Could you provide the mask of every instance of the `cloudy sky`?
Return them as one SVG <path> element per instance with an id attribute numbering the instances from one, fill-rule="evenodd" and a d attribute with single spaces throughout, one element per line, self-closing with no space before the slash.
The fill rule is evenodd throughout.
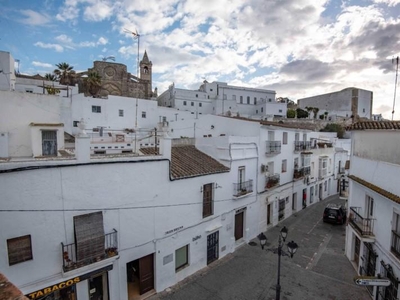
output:
<path id="1" fill-rule="evenodd" d="M 400 55 L 400 0 L 243 0 L 58 0 L 0 0 L 0 50 L 10 52 L 14 58 L 20 60 L 19 71 L 26 74 L 51 73 L 58 62 L 67 62 L 79 72 L 93 66 L 93 61 L 113 55 L 117 62 L 126 64 L 131 73 L 136 74 L 137 41 L 123 29 L 138 31 L 140 35 L 140 58 L 145 50 L 153 64 L 153 86 L 161 93 L 173 82 L 180 88 L 197 89 L 203 80 L 228 82 L 228 84 L 276 90 L 277 97 L 288 97 L 293 100 L 304 97 L 336 91 L 351 86 L 374 91 L 374 113 L 382 113 L 385 118 L 391 119 L 395 84 L 395 67 L 391 59 Z M 400 92 L 399 88 L 395 109 L 395 119 L 400 119 Z"/>

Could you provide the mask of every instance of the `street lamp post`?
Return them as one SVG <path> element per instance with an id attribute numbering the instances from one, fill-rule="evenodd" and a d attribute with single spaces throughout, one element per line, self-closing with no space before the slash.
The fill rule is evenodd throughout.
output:
<path id="1" fill-rule="evenodd" d="M 286 238 L 288 234 L 288 230 L 286 226 L 285 226 L 281 229 L 278 242 L 278 248 L 266 249 L 276 254 L 278 254 L 278 270 L 277 275 L 276 296 L 276 300 L 280 300 L 281 285 L 280 284 L 280 272 L 281 260 L 281 256 L 289 256 L 292 258 L 295 253 L 296 253 L 298 246 L 294 241 L 287 243 L 287 246 L 289 254 L 287 253 L 282 249 L 284 245 Z M 266 246 L 267 239 L 263 232 L 257 237 L 259 238 L 262 249 L 264 249 L 265 244 Z"/>

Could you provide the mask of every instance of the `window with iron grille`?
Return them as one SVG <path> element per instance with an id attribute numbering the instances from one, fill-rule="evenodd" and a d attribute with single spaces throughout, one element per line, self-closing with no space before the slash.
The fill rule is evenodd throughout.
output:
<path id="1" fill-rule="evenodd" d="M 213 215 L 213 185 L 214 184 L 211 183 L 203 185 L 203 218 Z"/>
<path id="2" fill-rule="evenodd" d="M 119 117 L 123 117 L 124 115 L 124 110 L 120 109 L 119 112 Z"/>
<path id="3" fill-rule="evenodd" d="M 380 275 L 387 278 L 391 281 L 391 285 L 387 287 L 379 287 L 377 292 L 379 300 L 397 300 L 399 280 L 398 279 L 395 275 L 392 268 L 390 264 L 386 264 L 382 259 L 381 264 L 381 270 Z"/>
<path id="4" fill-rule="evenodd" d="M 16 238 L 8 239 L 7 240 L 8 258 L 10 267 L 12 265 L 13 265 L 26 261 L 31 260 L 33 259 L 32 250 L 31 239 L 31 235 L 24 235 L 26 236 L 21 236 Z"/>
<path id="5" fill-rule="evenodd" d="M 92 112 L 95 113 L 101 113 L 101 106 L 94 106 L 93 104 L 92 108 Z"/>
<path id="6" fill-rule="evenodd" d="M 142 118 L 146 118 L 146 112 L 144 111 L 142 111 Z"/>

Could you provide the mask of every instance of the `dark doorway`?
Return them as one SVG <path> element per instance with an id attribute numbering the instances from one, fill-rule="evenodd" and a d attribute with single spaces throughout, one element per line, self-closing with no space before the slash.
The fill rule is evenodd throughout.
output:
<path id="1" fill-rule="evenodd" d="M 57 156 L 57 131 L 51 130 L 43 130 L 42 133 L 42 155 L 45 156 Z"/>
<path id="2" fill-rule="evenodd" d="M 108 283 L 107 282 L 108 276 L 107 272 L 102 274 L 98 275 L 89 279 L 89 299 L 92 300 L 99 300 L 108 299 L 108 291 L 107 287 Z"/>
<path id="3" fill-rule="evenodd" d="M 239 240 L 239 239 L 243 238 L 243 232 L 244 216 L 244 212 L 240 212 L 235 215 L 235 231 L 234 233 L 235 237 L 235 241 Z"/>
<path id="4" fill-rule="evenodd" d="M 218 259 L 219 255 L 219 231 L 217 231 L 207 236 L 207 265 Z"/>
<path id="5" fill-rule="evenodd" d="M 271 224 L 271 204 L 268 204 L 267 209 L 267 225 Z"/>

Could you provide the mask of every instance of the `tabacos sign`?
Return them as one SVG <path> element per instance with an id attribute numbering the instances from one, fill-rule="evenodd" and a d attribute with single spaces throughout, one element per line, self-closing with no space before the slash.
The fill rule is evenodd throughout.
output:
<path id="1" fill-rule="evenodd" d="M 42 289 L 28 294 L 29 295 L 25 295 L 30 299 L 37 299 L 37 298 L 45 296 L 59 290 L 66 288 L 75 284 L 81 281 L 81 277 L 77 277 L 70 279 L 56 284 Z"/>

